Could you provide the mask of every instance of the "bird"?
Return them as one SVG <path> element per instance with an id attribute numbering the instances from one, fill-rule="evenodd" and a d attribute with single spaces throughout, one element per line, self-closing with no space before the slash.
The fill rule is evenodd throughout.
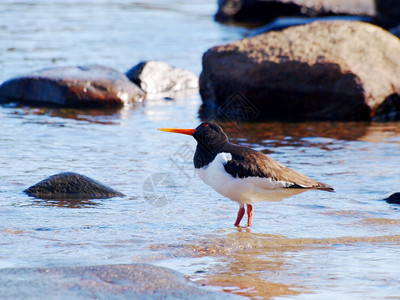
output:
<path id="1" fill-rule="evenodd" d="M 239 204 L 239 210 L 234 225 L 240 228 L 240 223 L 245 213 L 245 204 L 247 209 L 247 227 L 252 226 L 253 210 L 252 204 L 263 201 L 278 201 L 309 190 L 335 191 L 330 185 L 316 181 L 282 164 L 263 153 L 250 148 L 231 143 L 220 126 L 211 122 L 204 122 L 194 129 L 164 128 L 157 128 L 161 131 L 190 135 L 197 141 L 197 145 L 193 160 L 196 171 L 203 182 L 210 186 L 220 194 Z"/>

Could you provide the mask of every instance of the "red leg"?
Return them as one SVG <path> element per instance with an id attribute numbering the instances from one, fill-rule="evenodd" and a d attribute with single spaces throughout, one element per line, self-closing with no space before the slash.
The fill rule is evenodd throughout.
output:
<path id="1" fill-rule="evenodd" d="M 237 218 L 234 225 L 238 227 L 240 222 L 242 219 L 244 215 L 245 211 L 244 205 L 242 204 L 241 203 L 237 216 Z"/>
<path id="2" fill-rule="evenodd" d="M 248 223 L 248 227 L 251 227 L 252 223 L 253 212 L 253 208 L 252 205 L 248 204 L 247 203 L 247 207 Z"/>

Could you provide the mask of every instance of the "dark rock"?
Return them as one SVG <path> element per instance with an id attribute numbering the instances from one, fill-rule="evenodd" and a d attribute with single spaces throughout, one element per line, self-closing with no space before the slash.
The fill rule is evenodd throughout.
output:
<path id="1" fill-rule="evenodd" d="M 294 3 L 286 3 L 282 1 L 270 1 L 248 0 L 218 0 L 218 10 L 215 16 L 215 20 L 221 22 L 269 22 L 275 18 L 281 16 L 298 16 L 302 15 L 300 6 Z"/>
<path id="2" fill-rule="evenodd" d="M 359 15 L 372 16 L 374 13 L 374 7 L 373 0 L 361 0 L 357 1 L 337 0 L 218 0 L 218 10 L 215 16 L 215 20 L 223 22 L 260 22 L 267 23 L 278 17 L 287 16 L 295 16 L 312 17 L 321 16 L 344 15 Z"/>
<path id="3" fill-rule="evenodd" d="M 10 268 L 0 270 L 0 293 L 2 299 L 244 299 L 241 297 L 219 292 L 209 291 L 198 287 L 189 281 L 181 274 L 166 268 L 144 264 L 132 264 L 128 265 L 107 265 L 49 268 Z"/>
<path id="4" fill-rule="evenodd" d="M 400 24 L 400 1 L 398 0 L 375 0 L 376 12 L 377 18 L 380 23 L 380 25 L 386 28 L 390 28 Z"/>
<path id="5" fill-rule="evenodd" d="M 398 94 L 392 94 L 387 97 L 386 100 L 381 103 L 378 107 L 373 118 L 374 121 L 400 121 L 400 95 Z"/>
<path id="6" fill-rule="evenodd" d="M 110 68 L 94 65 L 93 66 L 75 67 L 62 67 L 42 70 L 23 76 L 11 79 L 3 83 L 0 87 L 0 102 L 17 102 L 27 104 L 35 104 L 66 107 L 111 107 L 128 105 L 136 101 L 142 101 L 144 97 L 143 91 L 129 80 L 124 74 Z"/>
<path id="7" fill-rule="evenodd" d="M 27 195 L 43 199 L 84 199 L 109 198 L 119 196 L 123 196 L 125 195 L 109 187 L 104 185 L 97 181 L 83 175 L 71 172 L 64 172 L 49 177 L 30 187 L 24 191 Z"/>
<path id="8" fill-rule="evenodd" d="M 188 89 L 198 89 L 198 79 L 196 75 L 189 71 L 173 67 L 162 61 L 146 61 L 138 64 L 128 71 L 126 75 L 130 80 L 139 86 L 148 94 L 154 94 L 170 92 L 175 92 Z"/>
<path id="9" fill-rule="evenodd" d="M 389 198 L 384 199 L 387 203 L 392 204 L 400 204 L 400 192 L 396 192 L 398 193 L 395 193 L 388 197 Z"/>
<path id="10" fill-rule="evenodd" d="M 270 23 L 266 25 L 262 26 L 251 31 L 246 37 L 253 37 L 260 34 L 272 31 L 278 31 L 294 26 L 303 25 L 311 23 L 318 21 L 322 22 L 327 21 L 325 22 L 334 21 L 360 21 L 364 22 L 373 23 L 374 19 L 369 16 L 328 16 L 326 17 L 309 18 L 305 17 L 287 17 L 277 18 Z"/>
<path id="11" fill-rule="evenodd" d="M 374 25 L 358 22 L 336 21 L 338 22 L 315 22 L 307 25 L 292 27 L 279 32 L 271 32 L 225 45 L 213 47 L 203 55 L 203 70 L 200 77 L 200 91 L 204 105 L 214 111 L 219 108 L 228 106 L 227 102 L 239 94 L 243 102 L 252 104 L 258 112 L 258 116 L 266 119 L 371 120 L 377 109 L 390 95 L 396 94 L 400 89 L 400 40 L 386 31 Z"/>
<path id="12" fill-rule="evenodd" d="M 396 27 L 395 27 L 390 30 L 390 32 L 399 38 L 400 38 L 400 25 Z"/>

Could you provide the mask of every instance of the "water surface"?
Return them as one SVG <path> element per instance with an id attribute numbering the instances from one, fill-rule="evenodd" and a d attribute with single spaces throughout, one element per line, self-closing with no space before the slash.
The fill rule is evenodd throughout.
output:
<path id="1" fill-rule="evenodd" d="M 334 186 L 336 192 L 309 191 L 277 203 L 259 203 L 254 206 L 254 224 L 251 230 L 233 227 L 238 205 L 219 195 L 200 181 L 193 171 L 191 157 L 196 145 L 191 137 L 158 132 L 157 127 L 195 127 L 199 124 L 198 112 L 201 101 L 196 93 L 178 97 L 172 101 L 154 99 L 141 106 L 114 111 L 51 109 L 9 105 L 0 107 L 1 132 L 0 151 L 0 267 L 38 267 L 92 265 L 144 262 L 165 266 L 184 273 L 192 280 L 207 287 L 256 299 L 277 297 L 307 299 L 396 298 L 400 297 L 398 251 L 400 240 L 399 206 L 386 204 L 382 199 L 399 190 L 399 158 L 400 130 L 397 123 L 345 123 L 335 122 L 222 124 L 232 141 L 267 153 L 277 160 L 318 180 Z M 221 25 L 213 22 L 212 16 L 216 8 L 215 1 L 157 1 L 135 2 L 123 0 L 115 1 L 7 1 L 0 2 L 0 81 L 24 73 L 47 67 L 97 63 L 125 71 L 141 60 L 158 59 L 199 73 L 201 69 L 201 54 L 211 46 L 239 39 L 247 32 L 245 28 Z M 75 202 L 44 201 L 26 196 L 22 190 L 49 176 L 63 171 L 77 172 L 100 181 L 124 193 L 127 197 Z M 167 174 L 176 183 L 166 206 L 151 205 L 142 186 L 151 176 L 159 173 Z M 153 192 L 155 197 L 163 197 L 166 188 L 158 185 Z"/>

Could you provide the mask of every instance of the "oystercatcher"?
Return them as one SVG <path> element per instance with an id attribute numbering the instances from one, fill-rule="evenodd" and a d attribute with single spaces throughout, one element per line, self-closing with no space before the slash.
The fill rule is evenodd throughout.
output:
<path id="1" fill-rule="evenodd" d="M 247 207 L 248 222 L 247 225 L 250 227 L 252 223 L 253 209 L 252 204 L 257 202 L 266 201 L 278 201 L 296 194 L 309 190 L 318 190 L 333 191 L 334 189 L 328 185 L 314 180 L 285 166 L 264 154 L 255 150 L 230 143 L 227 136 L 219 126 L 210 122 L 203 122 L 195 129 L 158 128 L 162 131 L 191 135 L 195 138 L 198 143 L 194 157 L 194 166 L 199 176 L 204 182 L 212 187 L 220 194 L 238 203 L 239 207 L 237 218 L 234 225 L 239 226 L 245 212 L 245 203 Z"/>

